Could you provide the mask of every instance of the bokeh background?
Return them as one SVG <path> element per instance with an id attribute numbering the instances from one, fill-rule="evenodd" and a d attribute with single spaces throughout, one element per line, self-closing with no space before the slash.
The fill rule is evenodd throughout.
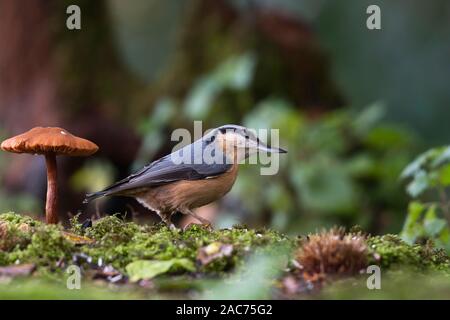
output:
<path id="1" fill-rule="evenodd" d="M 372 233 L 399 232 L 405 218 L 408 199 L 399 176 L 406 164 L 427 147 L 448 143 L 450 136 L 450 58 L 450 1 L 409 1 L 266 0 L 255 1 L 237 0 L 129 0 L 64 1 L 58 0 L 0 0 L 0 137 L 4 138 L 21 133 L 35 126 L 59 126 L 99 144 L 101 151 L 89 158 L 59 158 L 60 213 L 63 220 L 80 212 L 83 218 L 119 212 L 134 219 L 148 223 L 158 220 L 133 200 L 121 198 L 103 200 L 88 206 L 81 204 L 86 192 L 96 191 L 170 151 L 176 142 L 169 141 L 170 133 L 176 128 L 192 129 L 194 120 L 204 120 L 204 130 L 231 122 L 257 128 L 279 128 L 282 146 L 290 151 L 281 161 L 281 170 L 277 176 L 260 176 L 257 166 L 244 166 L 233 190 L 220 202 L 201 209 L 200 213 L 220 227 L 241 223 L 256 227 L 268 226 L 294 235 L 337 224 L 351 226 L 358 224 Z M 0 212 L 13 211 L 42 218 L 46 186 L 45 165 L 42 157 L 0 152 Z M 382 30 L 368 30 L 366 9 L 371 3 L 381 6 Z M 67 30 L 66 7 L 75 3 L 81 7 L 81 30 Z"/>

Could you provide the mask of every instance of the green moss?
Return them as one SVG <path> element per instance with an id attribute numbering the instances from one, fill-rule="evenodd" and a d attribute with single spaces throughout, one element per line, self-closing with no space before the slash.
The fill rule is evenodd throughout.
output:
<path id="1" fill-rule="evenodd" d="M 75 234 L 68 238 L 61 225 L 50 225 L 13 213 L 0 214 L 0 245 L 4 246 L 0 252 L 0 265 L 7 265 L 15 263 L 35 263 L 37 268 L 38 279 L 45 279 L 58 282 L 64 281 L 64 270 L 61 266 L 71 264 L 75 255 L 84 254 L 92 258 L 92 263 L 96 264 L 100 258 L 105 264 L 109 264 L 126 274 L 126 267 L 129 263 L 139 260 L 155 260 L 188 259 L 195 267 L 195 271 L 174 267 L 165 274 L 158 275 L 153 293 L 160 293 L 165 290 L 188 291 L 199 285 L 197 281 L 216 281 L 218 274 L 222 276 L 235 270 L 245 262 L 247 257 L 256 252 L 269 252 L 269 257 L 287 248 L 288 252 L 299 245 L 296 240 L 270 230 L 253 230 L 241 225 L 228 229 L 214 230 L 198 225 L 191 225 L 185 230 L 172 230 L 163 224 L 149 225 L 139 225 L 133 222 L 126 222 L 116 216 L 110 216 L 94 221 L 92 227 L 83 228 L 76 217 L 72 219 L 70 231 Z M 450 274 L 450 259 L 444 251 L 437 249 L 430 243 L 423 245 L 408 245 L 395 235 L 367 237 L 369 264 L 376 264 L 382 267 L 383 272 L 412 272 L 416 274 L 444 274 Z M 233 249 L 231 254 L 221 255 L 204 266 L 198 258 L 200 250 L 213 243 L 218 243 L 218 248 L 227 247 L 221 244 L 230 244 Z M 95 241 L 75 242 L 76 235 L 87 237 Z M 81 261 L 88 275 L 93 264 Z M 179 284 L 180 279 L 185 279 L 183 285 Z M 360 278 L 351 278 L 356 281 Z M 85 278 L 88 283 L 90 278 Z"/>
<path id="2" fill-rule="evenodd" d="M 70 218 L 70 226 L 71 226 L 69 231 L 75 234 L 77 234 L 81 235 L 84 233 L 82 225 L 83 224 L 79 222 L 79 215 L 81 214 L 78 214 Z"/>
<path id="3" fill-rule="evenodd" d="M 245 262 L 250 253 L 272 250 L 276 252 L 283 248 L 293 249 L 298 245 L 295 240 L 270 230 L 255 230 L 242 226 L 219 230 L 214 230 L 198 225 L 191 225 L 185 230 L 172 230 L 163 224 L 149 225 L 139 225 L 133 222 L 126 222 L 116 216 L 108 216 L 95 221 L 91 227 L 83 229 L 77 218 L 72 219 L 70 232 L 92 239 L 93 243 L 86 242 L 76 243 L 63 233 L 63 227 L 59 225 L 47 225 L 30 218 L 11 213 L 0 215 L 0 223 L 5 231 L 0 238 L 0 243 L 5 247 L 0 252 L 0 266 L 16 263 L 35 263 L 41 276 L 49 274 L 56 278 L 63 277 L 63 269 L 57 266 L 63 261 L 67 265 L 72 263 L 74 255 L 84 254 L 92 258 L 94 265 L 100 258 L 105 264 L 109 264 L 126 274 L 126 266 L 133 261 L 142 260 L 157 260 L 188 259 L 196 267 L 194 272 L 179 268 L 170 269 L 167 276 L 177 274 L 188 276 L 192 274 L 202 274 L 208 278 L 230 272 Z M 395 235 L 367 237 L 369 264 L 378 264 L 385 270 L 412 269 L 418 271 L 431 271 L 440 270 L 450 274 L 450 260 L 443 250 L 435 249 L 431 243 L 424 245 L 408 245 Z M 222 255 L 205 265 L 198 259 L 199 251 L 212 243 L 229 244 L 233 249 L 231 254 Z M 84 264 L 86 270 L 92 266 L 84 262 L 79 262 Z M 161 280 L 165 276 L 159 276 Z"/>
<path id="4" fill-rule="evenodd" d="M 80 234 L 96 240 L 103 245 L 108 245 L 129 242 L 133 237 L 136 234 L 144 231 L 144 227 L 142 227 L 132 222 L 125 222 L 116 216 L 110 216 L 97 220 L 93 226 L 93 227 L 88 228 Z"/>
<path id="5" fill-rule="evenodd" d="M 72 219 L 70 232 L 96 240 L 93 244 L 76 245 L 64 237 L 62 226 L 47 225 L 19 215 L 9 213 L 0 216 L 0 221 L 6 221 L 14 227 L 25 223 L 33 226 L 28 232 L 20 234 L 14 238 L 18 242 L 0 255 L 0 264 L 4 265 L 18 262 L 31 262 L 36 264 L 39 268 L 54 269 L 57 263 L 61 261 L 70 262 L 74 254 L 82 253 L 91 257 L 94 263 L 101 259 L 104 263 L 109 264 L 124 272 L 126 265 L 134 261 L 143 259 L 150 260 L 168 260 L 176 258 L 185 258 L 195 263 L 197 272 L 218 273 L 229 270 L 242 262 L 249 252 L 254 252 L 278 244 L 293 246 L 293 242 L 286 237 L 273 231 L 265 230 L 253 230 L 241 227 L 219 230 L 211 230 L 199 225 L 193 225 L 183 231 L 179 230 L 172 230 L 163 224 L 151 225 L 139 225 L 133 222 L 126 222 L 115 216 L 104 217 L 94 222 L 92 227 L 83 229 L 76 218 Z M 213 242 L 219 242 L 233 245 L 233 250 L 231 255 L 219 258 L 206 265 L 201 265 L 197 260 L 199 249 Z M 174 273 L 182 270 L 174 269 Z"/>
<path id="6" fill-rule="evenodd" d="M 3 251 L 0 250 L 0 266 L 8 264 L 8 256 L 7 252 Z"/>
<path id="7" fill-rule="evenodd" d="M 75 246 L 70 242 L 64 238 L 61 232 L 61 227 L 52 225 L 50 226 L 40 227 L 36 229 L 32 237 L 31 242 L 22 253 L 20 260 L 33 262 L 42 266 L 56 266 L 51 262 L 57 262 L 63 259 L 70 259 L 72 254 L 75 250 Z"/>
<path id="8" fill-rule="evenodd" d="M 14 214 L 15 213 L 8 213 L 0 215 L 0 251 L 10 251 L 15 248 L 20 249 L 24 248 L 31 240 L 31 235 L 30 230 L 35 227 L 38 223 L 33 220 L 33 219 Z M 6 254 L 2 254 L 2 258 L 0 261 L 6 259 Z"/>
<path id="9" fill-rule="evenodd" d="M 131 222 L 126 223 L 114 216 L 99 219 L 91 228 L 87 228 L 83 235 L 93 238 L 97 241 L 94 245 L 82 247 L 82 251 L 95 259 L 101 258 L 108 263 L 119 269 L 123 270 L 127 264 L 133 261 L 142 259 L 155 260 L 169 260 L 175 258 L 186 258 L 195 262 L 200 248 L 216 241 L 233 245 L 233 254 L 229 257 L 218 259 L 205 266 L 199 266 L 199 271 L 207 272 L 228 270 L 236 265 L 250 251 L 280 242 L 289 243 L 287 238 L 275 232 L 265 230 L 259 231 L 237 228 L 218 230 L 210 230 L 199 225 L 192 225 L 186 231 L 172 230 L 163 224 L 159 224 L 151 226 L 140 226 Z"/>
<path id="10" fill-rule="evenodd" d="M 0 222 L 6 222 L 11 224 L 12 225 L 19 225 L 23 223 L 33 227 L 38 225 L 42 225 L 42 223 L 27 216 L 25 216 L 11 212 L 6 213 L 0 214 Z"/>
<path id="11" fill-rule="evenodd" d="M 435 248 L 431 243 L 424 245 L 410 245 L 406 243 L 397 235 L 388 234 L 388 235 L 369 237 L 367 240 L 369 251 L 369 264 L 376 264 L 386 268 L 391 268 L 406 267 L 414 269 L 417 271 L 432 270 L 439 270 L 448 272 L 450 275 L 450 259 L 444 250 Z"/>
<path id="12" fill-rule="evenodd" d="M 65 239 L 61 231 L 64 229 L 59 225 L 47 225 L 31 218 L 12 213 L 0 214 L 0 223 L 6 226 L 6 231 L 0 240 L 3 245 L 3 252 L 0 256 L 0 264 L 3 265 L 15 263 L 34 263 L 40 267 L 55 267 L 57 262 L 62 259 L 66 259 L 70 258 L 75 249 L 72 243 Z"/>

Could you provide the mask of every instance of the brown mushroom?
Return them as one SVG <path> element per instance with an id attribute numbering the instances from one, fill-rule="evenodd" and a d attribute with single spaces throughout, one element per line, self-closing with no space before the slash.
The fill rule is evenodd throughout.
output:
<path id="1" fill-rule="evenodd" d="M 1 143 L 1 149 L 8 152 L 38 154 L 45 156 L 47 169 L 47 187 L 46 210 L 46 221 L 50 224 L 54 224 L 58 222 L 57 204 L 57 168 L 56 155 L 81 156 L 88 156 L 94 153 L 98 150 L 98 146 L 91 141 L 74 136 L 64 129 L 56 127 L 36 127 L 20 135 L 7 139 Z"/>

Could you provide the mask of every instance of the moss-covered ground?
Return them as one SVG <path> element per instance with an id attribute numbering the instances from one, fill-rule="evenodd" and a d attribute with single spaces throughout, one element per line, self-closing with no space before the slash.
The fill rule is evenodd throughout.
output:
<path id="1" fill-rule="evenodd" d="M 432 244 L 409 246 L 396 235 L 370 236 L 355 234 L 326 233 L 303 239 L 289 237 L 267 229 L 256 230 L 238 226 L 228 229 L 215 230 L 199 225 L 190 225 L 184 230 L 172 230 L 161 224 L 153 225 L 139 225 L 133 222 L 126 222 L 115 216 L 103 217 L 87 227 L 80 224 L 76 218 L 72 219 L 70 228 L 65 229 L 59 225 L 48 225 L 19 214 L 7 213 L 0 215 L 0 298 L 115 298 L 119 299 L 138 298 L 212 298 L 216 297 L 277 298 L 346 297 L 378 298 L 383 290 L 368 290 L 365 284 L 367 277 L 364 273 L 366 265 L 378 265 L 383 273 L 383 287 L 399 290 L 398 282 L 403 289 L 397 293 L 401 297 L 413 291 L 403 288 L 410 277 L 417 286 L 422 280 L 442 294 L 450 297 L 450 291 L 443 284 L 450 283 L 450 259 L 444 251 L 434 248 Z M 73 274 L 70 266 L 76 266 L 81 273 L 81 290 L 67 288 Z M 344 265 L 351 265 L 347 271 L 339 267 L 340 259 L 345 259 Z M 355 258 L 359 272 L 355 275 L 355 266 L 347 262 Z M 393 292 L 388 297 L 395 296 Z"/>

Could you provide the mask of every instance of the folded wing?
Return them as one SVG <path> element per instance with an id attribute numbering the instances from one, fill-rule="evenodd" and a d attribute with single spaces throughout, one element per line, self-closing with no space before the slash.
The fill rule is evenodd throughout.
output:
<path id="1" fill-rule="evenodd" d="M 214 177 L 223 173 L 230 169 L 233 164 L 228 164 L 223 161 L 223 164 L 208 164 L 202 163 L 198 164 L 182 163 L 173 160 L 172 153 L 144 167 L 137 172 L 119 181 L 99 192 L 87 194 L 84 202 L 86 203 L 94 199 L 105 196 L 125 193 L 130 190 L 146 187 L 154 187 L 181 180 L 196 180 Z"/>

